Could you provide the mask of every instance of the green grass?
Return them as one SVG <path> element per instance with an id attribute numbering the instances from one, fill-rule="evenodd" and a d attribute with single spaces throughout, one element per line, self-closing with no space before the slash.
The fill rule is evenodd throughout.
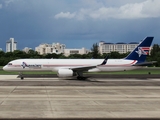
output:
<path id="1" fill-rule="evenodd" d="M 9 72 L 1 70 L 0 71 L 0 75 L 19 75 L 19 72 Z M 23 72 L 23 74 L 56 74 L 56 72 Z"/>

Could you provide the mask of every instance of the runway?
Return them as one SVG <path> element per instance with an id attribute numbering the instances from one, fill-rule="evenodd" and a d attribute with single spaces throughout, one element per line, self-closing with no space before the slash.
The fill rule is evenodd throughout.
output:
<path id="1" fill-rule="evenodd" d="M 160 79 L 155 79 L 151 78 L 147 79 L 114 79 L 96 78 L 92 78 L 86 81 L 79 81 L 71 79 L 69 80 L 64 80 L 56 78 L 27 78 L 21 81 L 17 76 L 11 75 L 0 75 L 0 118 L 12 118 L 16 119 L 23 118 L 31 119 L 36 118 L 40 119 L 47 118 L 52 118 L 57 119 L 66 118 L 70 119 L 90 118 L 118 118 L 160 118 Z"/>
<path id="2" fill-rule="evenodd" d="M 68 79 L 56 78 L 58 77 L 50 78 L 45 78 L 41 77 L 35 78 L 26 78 L 23 80 L 22 80 L 19 78 L 17 78 L 17 75 L 0 75 L 0 86 L 160 86 L 160 79 L 158 78 L 145 78 L 147 77 L 141 78 L 106 78 L 105 77 L 99 78 L 93 78 L 93 77 L 86 80 Z"/>

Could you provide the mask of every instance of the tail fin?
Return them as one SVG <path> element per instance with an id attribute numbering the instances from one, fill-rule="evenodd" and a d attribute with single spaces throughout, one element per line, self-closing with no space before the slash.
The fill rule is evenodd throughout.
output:
<path id="1" fill-rule="evenodd" d="M 137 60 L 139 62 L 144 62 L 146 59 L 146 57 L 149 53 L 150 47 L 154 37 L 147 37 L 142 41 L 141 41 L 137 47 L 124 59 L 135 60 Z"/>

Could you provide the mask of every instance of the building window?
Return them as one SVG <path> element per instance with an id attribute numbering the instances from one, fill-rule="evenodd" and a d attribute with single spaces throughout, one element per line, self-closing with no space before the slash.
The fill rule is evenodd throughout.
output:
<path id="1" fill-rule="evenodd" d="M 53 48 L 51 48 L 51 52 L 53 52 Z"/>
<path id="2" fill-rule="evenodd" d="M 80 52 L 77 50 L 73 50 L 75 51 L 71 50 L 70 53 L 71 54 L 78 54 Z"/>
<path id="3" fill-rule="evenodd" d="M 105 49 L 108 50 L 109 50 L 109 45 L 105 45 Z"/>
<path id="4" fill-rule="evenodd" d="M 117 47 L 118 49 L 122 49 L 122 45 L 117 45 Z"/>
<path id="5" fill-rule="evenodd" d="M 45 53 L 45 48 L 43 48 L 43 53 Z"/>

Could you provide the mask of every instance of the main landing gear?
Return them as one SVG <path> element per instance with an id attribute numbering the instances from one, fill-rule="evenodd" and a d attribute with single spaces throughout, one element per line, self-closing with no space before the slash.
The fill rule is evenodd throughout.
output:
<path id="1" fill-rule="evenodd" d="M 78 74 L 77 79 L 80 80 L 84 80 L 88 78 L 84 77 L 83 78 L 83 73 L 81 72 L 77 72 L 77 76 Z"/>
<path id="2" fill-rule="evenodd" d="M 77 79 L 80 80 L 85 80 L 87 78 L 82 76 L 77 76 Z"/>

